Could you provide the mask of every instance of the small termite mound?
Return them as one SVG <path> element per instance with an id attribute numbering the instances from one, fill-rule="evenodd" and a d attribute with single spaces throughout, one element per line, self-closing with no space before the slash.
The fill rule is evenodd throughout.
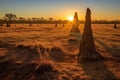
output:
<path id="1" fill-rule="evenodd" d="M 49 54 L 52 59 L 52 60 L 57 61 L 59 62 L 64 61 L 65 53 L 60 47 L 55 46 L 54 45 L 51 49 Z"/>

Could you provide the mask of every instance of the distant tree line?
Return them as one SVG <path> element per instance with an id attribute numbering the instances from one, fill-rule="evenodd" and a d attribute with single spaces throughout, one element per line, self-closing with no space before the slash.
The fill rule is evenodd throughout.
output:
<path id="1" fill-rule="evenodd" d="M 1 19 L 0 20 L 0 24 L 6 24 L 7 28 L 8 26 L 9 28 L 10 24 L 56 24 L 56 23 L 60 24 L 64 24 L 68 22 L 68 20 L 59 20 L 61 19 L 57 20 L 51 17 L 47 19 L 43 18 L 45 17 L 37 18 L 30 18 L 18 17 L 14 14 L 8 13 L 10 14 L 5 14 L 5 16 Z"/>
<path id="2" fill-rule="evenodd" d="M 111 21 L 105 20 L 94 20 L 93 19 L 92 24 L 120 24 L 120 20 L 109 20 Z"/>
<path id="3" fill-rule="evenodd" d="M 18 17 L 14 14 L 10 13 L 7 14 L 5 14 L 5 16 L 1 19 L 0 20 L 0 25 L 3 26 L 1 25 L 6 24 L 6 27 L 10 27 L 10 24 L 31 24 L 29 25 L 34 24 L 57 24 L 55 23 L 60 24 L 65 24 L 69 22 L 68 20 L 59 20 L 61 19 L 57 20 L 51 17 L 46 19 L 44 17 L 38 18 L 30 18 Z M 104 20 L 94 20 L 93 19 L 92 24 L 120 24 L 120 20 L 110 20 L 112 21 Z M 79 23 L 84 24 L 85 22 L 86 21 L 83 20 L 79 21 Z"/>

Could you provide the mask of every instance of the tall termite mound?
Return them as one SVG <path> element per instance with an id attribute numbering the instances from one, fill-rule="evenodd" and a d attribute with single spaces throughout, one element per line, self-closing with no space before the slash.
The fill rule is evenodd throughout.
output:
<path id="1" fill-rule="evenodd" d="M 91 12 L 89 8 L 87 8 L 86 16 L 85 21 L 84 30 L 81 41 L 80 42 L 80 46 L 79 50 L 78 59 L 81 63 L 81 61 L 94 60 L 99 60 L 100 59 L 101 61 L 102 57 L 96 50 L 93 36 L 91 26 Z"/>
<path id="2" fill-rule="evenodd" d="M 74 19 L 71 30 L 70 32 L 73 33 L 80 33 L 79 28 L 79 23 L 78 16 L 77 12 L 75 12 Z"/>

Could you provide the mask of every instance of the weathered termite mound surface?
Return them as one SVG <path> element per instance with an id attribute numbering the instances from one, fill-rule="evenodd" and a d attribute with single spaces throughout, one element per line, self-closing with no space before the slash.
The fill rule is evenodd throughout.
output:
<path id="1" fill-rule="evenodd" d="M 54 46 L 50 49 L 50 56 L 52 60 L 62 62 L 60 61 L 64 61 L 65 55 L 65 53 L 60 47 Z"/>
<path id="2" fill-rule="evenodd" d="M 72 26 L 70 33 L 80 33 L 79 27 L 79 23 L 77 11 L 76 13 L 75 11 L 74 18 Z"/>
<path id="3" fill-rule="evenodd" d="M 70 30 L 69 38 L 68 42 L 71 44 L 78 44 L 81 38 L 81 33 L 79 27 L 79 23 L 78 16 L 77 12 L 75 12 L 74 19 L 72 25 L 71 32 Z"/>
<path id="4" fill-rule="evenodd" d="M 103 59 L 101 55 L 96 51 L 96 49 L 95 45 L 92 31 L 91 26 L 91 12 L 89 8 L 87 8 L 86 16 L 85 20 L 84 31 L 82 35 L 82 38 L 80 42 L 80 45 L 78 59 L 80 61 L 86 61 L 89 60 L 87 61 L 92 60 L 99 60 Z"/>

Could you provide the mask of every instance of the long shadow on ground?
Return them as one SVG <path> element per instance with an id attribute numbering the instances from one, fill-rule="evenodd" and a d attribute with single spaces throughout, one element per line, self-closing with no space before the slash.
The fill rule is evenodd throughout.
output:
<path id="1" fill-rule="evenodd" d="M 68 44 L 75 44 L 80 45 L 77 43 L 80 43 L 81 37 L 81 33 L 79 32 L 77 33 L 70 33 L 68 42 L 70 43 Z"/>
<path id="2" fill-rule="evenodd" d="M 82 67 L 86 75 L 90 76 L 92 79 L 89 80 L 118 80 L 116 77 L 108 68 L 104 63 L 103 61 L 96 61 L 94 62 L 87 62 L 81 63 L 82 65 Z"/>
<path id="3" fill-rule="evenodd" d="M 115 49 L 114 53 L 112 50 L 112 49 L 103 42 L 95 38 L 95 41 L 99 43 L 97 44 L 99 44 L 105 49 L 107 49 L 105 50 L 111 54 L 108 55 L 112 55 L 111 56 L 116 58 L 120 58 L 120 55 L 118 54 L 120 51 L 119 49 Z"/>

